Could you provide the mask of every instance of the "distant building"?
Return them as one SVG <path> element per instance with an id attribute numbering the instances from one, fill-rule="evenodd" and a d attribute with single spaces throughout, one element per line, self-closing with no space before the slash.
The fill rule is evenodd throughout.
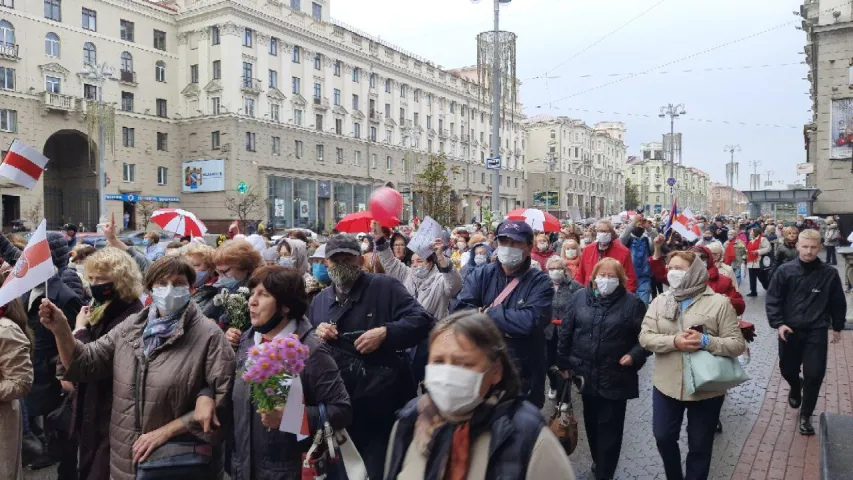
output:
<path id="1" fill-rule="evenodd" d="M 670 188 L 667 183 L 670 173 L 670 163 L 666 160 L 662 144 L 658 142 L 641 144 L 641 157 L 630 157 L 623 168 L 626 180 L 637 187 L 640 205 L 646 212 L 657 213 L 671 208 L 671 200 L 669 196 Z M 676 163 L 673 168 L 675 182 L 674 193 L 680 208 L 688 208 L 697 213 L 707 208 L 710 183 L 710 176 L 701 170 Z"/>
<path id="2" fill-rule="evenodd" d="M 708 210 L 712 215 L 721 214 L 733 214 L 737 215 L 748 211 L 748 198 L 744 193 L 736 189 L 732 192 L 733 189 L 726 185 L 713 182 L 710 186 L 710 192 L 708 196 Z"/>

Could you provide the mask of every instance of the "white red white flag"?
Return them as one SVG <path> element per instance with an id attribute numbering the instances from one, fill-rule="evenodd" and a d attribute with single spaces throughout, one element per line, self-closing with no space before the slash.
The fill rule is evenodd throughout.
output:
<path id="1" fill-rule="evenodd" d="M 49 159 L 36 150 L 28 146 L 16 138 L 11 145 L 0 167 L 0 176 L 7 178 L 18 184 L 30 189 L 34 188 L 41 176 Z"/>
<path id="2" fill-rule="evenodd" d="M 0 289 L 0 308 L 53 277 L 55 273 L 48 242 L 46 238 L 46 221 L 43 220 L 23 251 Z"/>
<path id="3" fill-rule="evenodd" d="M 285 405 L 283 409 L 281 422 L 279 430 L 283 432 L 291 433 L 296 435 L 298 441 L 308 437 L 311 433 L 309 429 L 308 419 L 304 401 L 301 379 L 297 376 L 292 381 Z"/>

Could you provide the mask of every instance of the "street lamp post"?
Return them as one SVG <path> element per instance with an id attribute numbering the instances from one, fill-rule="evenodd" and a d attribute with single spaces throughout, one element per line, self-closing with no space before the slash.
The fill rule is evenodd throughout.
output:
<path id="1" fill-rule="evenodd" d="M 659 118 L 664 118 L 669 116 L 671 125 L 670 136 L 670 150 L 669 154 L 670 158 L 670 175 L 668 181 L 670 189 L 670 196 L 669 201 L 671 205 L 674 201 L 674 187 L 675 183 L 674 170 L 674 121 L 682 115 L 686 115 L 685 104 L 678 104 L 676 105 L 671 103 L 660 108 Z"/>
<path id="2" fill-rule="evenodd" d="M 737 145 L 726 145 L 723 150 L 730 153 L 730 163 L 726 166 L 728 180 L 730 191 L 730 206 L 729 204 L 730 215 L 733 215 L 734 211 L 734 203 L 733 199 L 734 189 L 734 179 L 737 174 L 737 168 L 738 164 L 734 162 L 734 154 L 741 151 L 741 146 Z"/>
<path id="3" fill-rule="evenodd" d="M 107 214 L 106 204 L 104 190 L 106 181 L 105 166 L 104 128 L 101 109 L 103 104 L 103 92 L 104 84 L 107 79 L 113 78 L 114 74 L 114 70 L 105 62 L 96 65 L 86 64 L 84 70 L 80 72 L 80 76 L 95 82 L 98 87 L 98 145 L 99 153 L 98 176 L 99 219 L 97 223 L 102 224 L 106 222 Z"/>

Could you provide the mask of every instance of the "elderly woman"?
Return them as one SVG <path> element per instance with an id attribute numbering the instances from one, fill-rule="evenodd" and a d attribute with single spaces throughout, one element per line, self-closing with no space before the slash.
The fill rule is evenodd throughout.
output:
<path id="1" fill-rule="evenodd" d="M 505 477 L 535 479 L 575 479 L 568 458 L 556 438 L 547 427 L 538 409 L 519 397 L 520 381 L 501 333 L 487 315 L 470 311 L 462 311 L 446 318 L 436 326 L 429 338 L 429 362 L 426 368 L 425 393 L 398 412 L 398 420 L 392 431 L 385 467 L 385 478 L 414 479 L 435 478 L 480 480 Z"/>
<path id="2" fill-rule="evenodd" d="M 31 353 L 32 344 L 31 335 L 27 326 L 27 316 L 20 299 L 15 299 L 0 310 L 0 453 L 0 474 L 4 479 L 23 480 L 22 461 L 22 401 L 32 387 L 34 374 Z"/>
<path id="3" fill-rule="evenodd" d="M 575 238 L 569 238 L 561 245 L 561 252 L 560 256 L 564 261 L 571 276 L 574 277 L 579 267 L 581 250 L 580 246 Z"/>
<path id="4" fill-rule="evenodd" d="M 325 405 L 327 418 L 333 430 L 345 429 L 352 420 L 352 410 L 348 395 L 328 346 L 315 335 L 308 335 L 313 326 L 304 315 L 308 307 L 308 298 L 302 276 L 293 269 L 276 266 L 265 266 L 255 271 L 249 283 L 252 293 L 248 303 L 252 327 L 242 335 L 237 355 L 237 372 L 243 372 L 250 348 L 280 336 L 296 334 L 311 351 L 300 378 L 311 433 L 321 427 L 319 405 Z M 232 458 L 232 472 L 234 480 L 277 479 L 301 479 L 302 454 L 308 450 L 310 442 L 300 442 L 294 434 L 281 431 L 282 409 L 260 412 L 251 398 L 249 385 L 237 374 L 232 395 L 233 404 L 235 449 Z"/>
<path id="5" fill-rule="evenodd" d="M 712 261 L 718 270 L 720 275 L 724 275 L 731 280 L 732 285 L 737 286 L 737 277 L 732 267 L 723 262 L 723 246 L 718 242 L 714 242 L 707 247 L 711 254 Z"/>
<path id="6" fill-rule="evenodd" d="M 278 264 L 282 266 L 294 268 L 302 277 L 306 287 L 306 292 L 318 292 L 318 282 L 313 276 L 313 267 L 309 260 L 306 242 L 299 239 L 286 238 L 282 240 L 278 247 L 279 256 L 278 260 Z"/>
<path id="7" fill-rule="evenodd" d="M 42 324 L 53 332 L 62 365 L 66 368 L 65 380 L 80 383 L 94 382 L 112 376 L 112 400 L 109 430 L 110 442 L 110 479 L 134 479 L 140 469 L 151 468 L 146 462 L 152 455 L 168 457 L 177 454 L 178 442 L 209 446 L 206 457 L 204 447 L 195 454 L 206 458 L 205 478 L 215 478 L 223 472 L 219 460 L 222 431 L 204 432 L 194 417 L 195 400 L 204 389 L 211 389 L 221 419 L 229 407 L 229 396 L 234 374 L 234 354 L 218 327 L 206 319 L 190 299 L 190 287 L 195 281 L 195 270 L 181 258 L 165 257 L 153 263 L 146 273 L 143 285 L 153 298 L 153 305 L 129 317 L 96 341 L 85 344 L 75 338 L 63 312 L 48 300 L 43 300 L 39 310 Z"/>
<path id="8" fill-rule="evenodd" d="M 155 261 L 164 256 L 165 250 L 159 246 L 160 236 L 157 232 L 149 231 L 143 236 L 143 245 L 145 248 L 145 255 L 148 260 L 152 262 Z"/>
<path id="9" fill-rule="evenodd" d="M 594 267 L 590 284 L 571 298 L 559 333 L 558 362 L 560 370 L 585 379 L 581 390 L 585 427 L 593 461 L 593 472 L 597 480 L 614 478 L 621 450 L 627 401 L 639 396 L 638 373 L 644 364 L 648 354 L 637 341 L 645 312 L 645 303 L 626 289 L 626 275 L 620 263 L 613 258 L 603 258 Z"/>
<path id="10" fill-rule="evenodd" d="M 218 276 L 215 268 L 214 257 L 215 249 L 211 247 L 191 242 L 186 248 L 184 255 L 196 273 L 196 279 L 192 287 L 192 299 L 197 305 L 205 317 L 211 318 L 215 318 L 218 308 L 213 303 L 213 297 L 221 291 L 215 286 L 218 280 Z"/>
<path id="11" fill-rule="evenodd" d="M 746 265 L 748 269 L 750 292 L 747 297 L 757 297 L 757 283 L 760 282 L 765 291 L 769 284 L 769 279 L 767 274 L 764 270 L 763 257 L 771 254 L 771 244 L 769 240 L 762 235 L 759 228 L 755 227 L 749 230 L 749 239 L 747 245 L 747 260 Z"/>
<path id="12" fill-rule="evenodd" d="M 460 273 L 462 280 L 471 272 L 491 262 L 490 254 L 490 250 L 488 246 L 488 242 L 480 242 L 472 245 L 470 252 L 473 254 L 469 255 L 467 263 L 463 265 Z"/>
<path id="13" fill-rule="evenodd" d="M 128 317 L 138 314 L 144 308 L 139 299 L 142 294 L 142 279 L 137 265 L 124 251 L 108 247 L 89 256 L 84 263 L 86 275 L 92 294 L 92 304 L 82 308 L 77 316 L 73 333 L 76 339 L 85 344 L 92 343 L 105 336 Z M 78 469 L 79 479 L 109 479 L 110 466 L 109 449 L 110 418 L 103 413 L 111 406 L 113 399 L 113 381 L 110 374 L 102 378 L 78 384 L 72 410 L 71 431 L 79 442 Z M 56 371 L 61 378 L 66 369 L 59 364 Z"/>
<path id="14" fill-rule="evenodd" d="M 548 235 L 544 233 L 541 233 L 535 237 L 533 248 L 531 250 L 531 255 L 532 259 L 538 262 L 544 269 L 549 258 L 557 254 L 551 247 Z"/>
<path id="15" fill-rule="evenodd" d="M 217 289 L 225 289 L 232 293 L 237 292 L 240 287 L 245 287 L 255 269 L 261 266 L 262 260 L 260 253 L 251 244 L 244 240 L 233 240 L 225 243 L 214 251 L 213 261 L 219 278 L 214 285 Z M 214 318 L 224 330 L 231 323 L 224 308 L 220 306 L 214 313 Z M 228 338 L 231 343 L 236 346 L 239 341 L 239 336 L 242 332 L 236 329 L 229 329 Z"/>
<path id="16" fill-rule="evenodd" d="M 548 259 L 546 266 L 547 272 L 552 281 L 555 291 L 553 301 L 552 320 L 545 328 L 545 334 L 547 354 L 548 376 L 550 388 L 547 397 L 552 400 L 556 399 L 558 390 L 561 386 L 562 378 L 553 369 L 557 364 L 558 331 L 563 319 L 568 317 L 569 313 L 567 310 L 575 293 L 584 287 L 574 280 L 564 260 L 555 255 Z"/>
<path id="17" fill-rule="evenodd" d="M 667 478 L 707 479 L 709 474 L 714 436 L 726 391 L 686 393 L 683 383 L 684 367 L 684 353 L 694 352 L 703 349 L 714 355 L 735 358 L 745 351 L 746 346 L 734 308 L 728 298 L 717 294 L 707 285 L 708 275 L 706 264 L 694 252 L 676 251 L 668 255 L 668 278 L 670 289 L 657 297 L 651 304 L 645 316 L 639 338 L 640 345 L 655 354 L 653 378 L 653 431 L 664 466 Z M 685 409 L 688 417 L 688 453 L 686 465 L 686 475 L 682 472 L 679 440 Z"/>

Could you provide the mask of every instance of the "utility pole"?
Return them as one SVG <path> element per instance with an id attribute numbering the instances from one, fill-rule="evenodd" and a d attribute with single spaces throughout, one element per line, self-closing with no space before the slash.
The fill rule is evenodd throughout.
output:
<path id="1" fill-rule="evenodd" d="M 491 81 L 492 95 L 492 158 L 499 158 L 500 154 L 500 103 L 501 98 L 500 81 L 500 41 L 499 16 L 501 0 L 494 0 L 494 17 L 493 46 L 492 83 Z M 491 208 L 493 212 L 500 212 L 500 194 L 501 176 L 502 164 L 492 171 L 492 195 Z"/>
<path id="2" fill-rule="evenodd" d="M 661 107 L 659 115 L 660 118 L 670 117 L 671 128 L 670 133 L 669 157 L 670 169 L 670 174 L 667 183 L 668 183 L 670 192 L 669 203 L 664 203 L 670 205 L 674 203 L 675 199 L 674 188 L 675 184 L 674 169 L 674 152 L 675 154 L 674 144 L 675 140 L 674 135 L 674 124 L 675 120 L 686 113 L 684 104 L 679 104 L 675 105 L 670 103 L 666 106 Z"/>
<path id="3" fill-rule="evenodd" d="M 752 190 L 760 190 L 760 178 L 758 173 L 758 169 L 761 164 L 760 160 L 752 160 L 748 162 L 748 165 L 754 168 L 754 174 L 753 178 L 750 183 L 751 183 L 750 188 Z"/>
<path id="4" fill-rule="evenodd" d="M 734 159 L 734 154 L 741 151 L 741 147 L 738 145 L 726 145 L 724 148 L 724 152 L 730 152 L 730 163 L 726 165 L 727 178 L 730 190 L 730 196 L 729 215 L 734 215 L 734 193 L 735 177 L 737 176 L 738 166 Z M 711 212 L 714 213 L 723 213 L 721 212 Z"/>

